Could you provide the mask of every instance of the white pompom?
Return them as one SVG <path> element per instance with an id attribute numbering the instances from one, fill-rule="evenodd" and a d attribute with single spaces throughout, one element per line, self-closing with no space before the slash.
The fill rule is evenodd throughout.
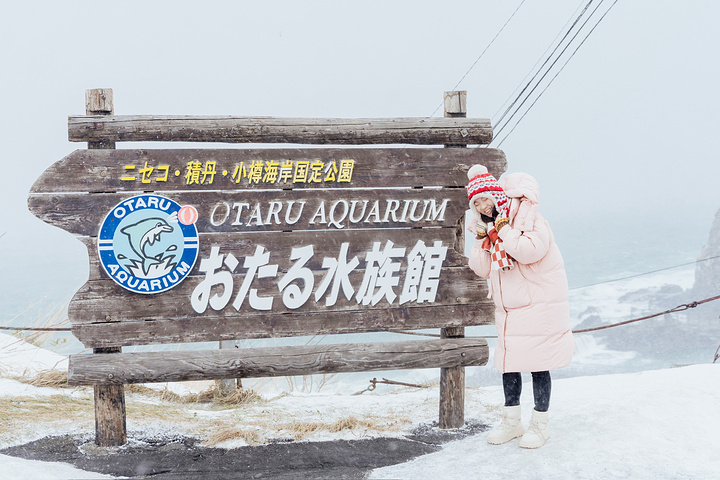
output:
<path id="1" fill-rule="evenodd" d="M 486 167 L 482 165 L 478 164 L 476 164 L 471 167 L 468 172 L 468 179 L 471 180 L 479 175 L 481 175 L 487 173 L 488 171 Z"/>

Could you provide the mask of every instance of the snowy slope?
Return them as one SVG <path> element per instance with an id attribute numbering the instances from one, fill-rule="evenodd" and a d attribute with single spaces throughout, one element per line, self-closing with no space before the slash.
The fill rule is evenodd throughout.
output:
<path id="1" fill-rule="evenodd" d="M 26 342 L 11 335 L 0 333 L 0 375 L 20 375 L 45 370 L 56 369 L 67 370 L 68 361 L 66 357 L 42 348 L 37 347 Z"/>

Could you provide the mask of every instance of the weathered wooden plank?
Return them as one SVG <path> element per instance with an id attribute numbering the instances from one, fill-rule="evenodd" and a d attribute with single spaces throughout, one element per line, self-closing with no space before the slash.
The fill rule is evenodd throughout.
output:
<path id="1" fill-rule="evenodd" d="M 418 303 L 412 300 L 400 304 L 401 295 L 407 278 L 406 271 L 399 272 L 397 286 L 391 288 L 395 296 L 390 303 L 387 295 L 380 296 L 377 303 L 366 303 L 368 292 L 360 292 L 366 272 L 353 270 L 348 276 L 351 292 L 349 301 L 339 283 L 336 302 L 326 305 L 333 286 L 329 285 L 320 298 L 315 299 L 326 272 L 313 272 L 314 285 L 306 285 L 300 280 L 293 280 L 292 285 L 298 285 L 299 295 L 308 297 L 298 308 L 290 308 L 285 304 L 293 304 L 286 296 L 288 288 L 281 292 L 278 286 L 281 278 L 254 278 L 250 286 L 256 292 L 248 292 L 244 297 L 240 297 L 241 288 L 244 283 L 244 275 L 234 276 L 228 294 L 221 283 L 215 285 L 201 284 L 205 277 L 188 277 L 177 286 L 160 294 L 139 294 L 130 292 L 109 279 L 87 282 L 76 294 L 69 305 L 68 316 L 72 323 L 81 323 L 139 321 L 173 318 L 173 319 L 211 317 L 263 316 L 269 314 L 279 317 L 289 313 L 312 312 L 327 314 L 331 310 L 348 313 L 357 310 L 382 310 L 390 308 L 468 304 L 473 304 L 484 297 L 482 292 L 485 283 L 466 267 L 442 268 L 438 282 L 434 301 Z M 252 298 L 272 299 L 270 310 L 261 310 L 261 302 Z M 204 300 L 198 299 L 200 307 L 192 304 L 191 299 L 204 291 Z M 208 304 L 208 299 L 214 296 L 223 297 Z M 235 307 L 236 302 L 242 302 L 238 311 Z M 371 295 L 380 292 L 377 287 Z"/>
<path id="2" fill-rule="evenodd" d="M 50 166 L 36 181 L 29 193 L 68 192 L 95 192 L 201 190 L 237 190 L 278 188 L 311 189 L 327 188 L 467 186 L 466 171 L 474 164 L 479 163 L 487 166 L 490 172 L 497 176 L 503 173 L 508 165 L 502 150 L 487 148 L 457 149 L 423 148 L 316 148 L 312 149 L 217 149 L 77 150 Z M 199 177 L 187 176 L 190 162 L 199 162 L 201 166 Z M 347 176 L 341 178 L 339 170 L 345 160 L 353 160 L 352 169 L 346 169 Z M 254 176 L 253 162 L 262 169 L 262 175 Z M 308 176 L 303 182 L 302 171 L 302 166 L 307 166 Z M 323 173 L 319 178 L 313 178 L 312 173 L 317 169 Z M 282 170 L 282 165 L 288 162 L 289 171 Z M 238 176 L 241 171 L 245 169 L 246 176 Z M 285 171 L 291 177 L 282 176 Z"/>
<path id="3" fill-rule="evenodd" d="M 190 192 L 171 192 L 163 196 L 183 205 L 192 205 L 197 209 L 199 217 L 195 226 L 202 233 L 243 232 L 279 232 L 293 230 L 317 230 L 454 226 L 468 207 L 466 189 L 424 189 L 394 189 L 326 191 L 294 190 L 255 191 L 250 195 L 246 192 L 218 191 Z M 121 202 L 131 197 L 129 193 L 105 193 L 101 194 L 53 194 L 31 195 L 28 200 L 29 209 L 42 220 L 76 235 L 96 236 L 103 219 Z"/>
<path id="4" fill-rule="evenodd" d="M 276 348 L 264 348 L 111 354 L 107 355 L 71 355 L 67 382 L 73 385 L 116 384 L 216 379 L 237 377 L 244 378 L 387 370 L 458 366 L 479 366 L 487 364 L 488 352 L 487 342 L 483 339 L 454 339 L 373 343 L 300 346 Z"/>
<path id="5" fill-rule="evenodd" d="M 232 253 L 236 258 L 241 259 L 253 254 L 257 245 L 264 245 L 271 253 L 271 257 L 278 266 L 278 273 L 287 272 L 293 262 L 289 261 L 289 254 L 294 246 L 314 245 L 314 253 L 305 266 L 314 271 L 321 270 L 324 257 L 337 257 L 343 243 L 348 243 L 347 259 L 357 257 L 360 263 L 357 269 L 364 270 L 367 251 L 371 249 L 374 242 L 379 241 L 384 245 L 388 239 L 400 247 L 405 247 L 408 253 L 420 239 L 427 245 L 433 245 L 435 241 L 441 241 L 442 245 L 448 247 L 443 267 L 459 267 L 467 265 L 467 259 L 464 255 L 464 243 L 457 239 L 458 228 L 432 228 L 434 229 L 360 230 L 341 230 L 297 232 L 276 232 L 270 237 L 265 234 L 241 233 L 213 234 L 201 234 L 199 244 L 199 259 L 208 258 L 213 247 L 217 247 L 223 254 Z M 88 247 L 89 267 L 89 280 L 103 279 L 108 277 L 99 261 L 96 237 L 76 237 Z M 200 270 L 200 261 L 197 261 L 191 271 L 190 276 L 204 275 Z"/>
<path id="6" fill-rule="evenodd" d="M 309 335 L 347 334 L 352 333 L 396 331 L 435 328 L 448 325 L 456 327 L 491 324 L 494 320 L 492 303 L 484 299 L 483 291 L 479 290 L 477 301 L 472 304 L 431 307 L 396 307 L 354 311 L 304 312 L 282 315 L 266 315 L 190 318 L 171 318 L 152 321 L 89 323 L 73 324 L 72 333 L 87 347 L 98 347 L 114 345 L 140 345 L 286 337 Z"/>
<path id="7" fill-rule="evenodd" d="M 215 116 L 121 115 L 112 117 L 96 116 L 68 116 L 68 140 L 79 142 L 108 140 L 113 141 L 176 141 L 199 142 L 248 143 L 344 144 L 348 145 L 369 144 L 407 144 L 436 145 L 449 143 L 462 144 L 488 144 L 492 139 L 493 132 L 489 119 L 455 119 L 422 117 L 410 118 L 362 118 L 354 119 L 332 118 L 287 118 L 265 117 Z"/>

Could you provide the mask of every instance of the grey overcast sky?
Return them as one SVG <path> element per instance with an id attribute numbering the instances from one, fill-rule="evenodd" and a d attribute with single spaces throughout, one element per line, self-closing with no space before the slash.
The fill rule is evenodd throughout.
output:
<path id="1" fill-rule="evenodd" d="M 215 1 L 17 1 L 0 3 L 0 130 L 3 177 L 0 218 L 0 267 L 6 282 L 21 287 L 35 274 L 64 279 L 60 271 L 85 259 L 84 247 L 67 233 L 41 223 L 26 211 L 26 197 L 31 184 L 48 166 L 82 145 L 67 142 L 67 115 L 84 114 L 84 91 L 89 88 L 114 88 L 116 114 L 223 114 L 289 117 L 399 117 L 432 115 L 445 92 L 452 89 L 515 10 L 521 1 Z M 597 226 L 599 235 L 615 236 L 621 219 L 706 235 L 714 213 L 720 206 L 720 166 L 714 148 L 720 124 L 720 98 L 716 91 L 720 78 L 720 3 L 708 0 L 620 0 L 504 144 L 510 171 L 527 171 L 539 179 L 544 216 L 559 221 L 610 213 L 615 220 Z M 584 0 L 527 0 L 502 34 L 457 88 L 468 91 L 468 116 L 489 118 L 494 116 Z M 42 250 L 62 259 L 43 270 L 38 259 Z M 69 295 L 84 279 L 73 276 L 67 282 Z"/>

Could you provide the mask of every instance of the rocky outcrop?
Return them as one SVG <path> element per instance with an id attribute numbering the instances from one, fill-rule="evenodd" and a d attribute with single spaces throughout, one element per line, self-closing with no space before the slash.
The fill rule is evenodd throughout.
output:
<path id="1" fill-rule="evenodd" d="M 707 243 L 701 251 L 697 260 L 712 258 L 711 260 L 700 261 L 696 264 L 694 289 L 694 294 L 700 299 L 720 295 L 720 209 L 715 216 L 710 232 L 709 238 Z"/>

